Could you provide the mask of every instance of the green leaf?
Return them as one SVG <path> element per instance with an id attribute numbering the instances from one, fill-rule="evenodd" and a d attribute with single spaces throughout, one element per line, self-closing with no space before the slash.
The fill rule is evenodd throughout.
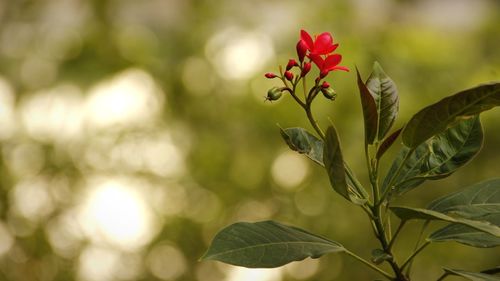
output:
<path id="1" fill-rule="evenodd" d="M 444 213 L 452 213 L 467 218 L 487 221 L 495 225 L 500 226 L 500 179 L 493 179 L 475 184 L 469 187 L 431 202 L 428 207 L 428 209 Z M 464 244 L 476 247 L 494 247 L 500 245 L 500 238 L 482 232 L 463 225 L 452 224 L 432 233 L 428 240 L 435 242 L 448 241 L 455 241 Z"/>
<path id="2" fill-rule="evenodd" d="M 299 261 L 308 257 L 317 258 L 327 253 L 344 251 L 343 246 L 338 243 L 310 233 L 304 230 L 294 227 L 285 225 L 272 221 L 261 221 L 263 222 L 250 223 L 242 222 L 233 224 L 221 230 L 214 238 L 211 245 L 206 253 L 201 259 L 204 260 L 215 260 L 234 265 L 252 268 L 269 268 L 278 267 L 294 261 Z"/>
<path id="3" fill-rule="evenodd" d="M 447 226 L 436 231 L 429 236 L 426 240 L 433 242 L 437 242 L 454 241 L 463 244 L 475 247 L 484 248 L 500 246 L 500 238 L 484 232 L 475 229 L 465 225 L 457 224 L 451 224 Z M 500 213 L 496 213 L 494 214 L 490 214 L 476 219 L 487 221 L 495 225 L 500 226 Z"/>
<path id="4" fill-rule="evenodd" d="M 280 129 L 281 134 L 283 138 L 288 145 L 291 149 L 305 155 L 312 160 L 318 164 L 324 167 L 323 160 L 323 142 L 318 138 L 304 129 L 302 128 L 295 127 L 293 128 Z"/>
<path id="5" fill-rule="evenodd" d="M 329 126 L 326 132 L 325 141 L 325 146 L 323 158 L 323 161 L 329 177 L 331 185 L 335 191 L 341 195 L 345 198 L 351 201 L 349 194 L 348 189 L 345 172 L 344 163 L 341 151 L 340 143 L 336 132 L 333 126 Z"/>
<path id="6" fill-rule="evenodd" d="M 373 66 L 373 70 L 366 82 L 366 86 L 369 90 L 375 102 L 378 116 L 376 141 L 382 140 L 389 131 L 393 124 L 397 116 L 399 108 L 399 99 L 397 89 L 395 84 L 392 80 L 383 70 L 379 63 L 375 62 Z"/>
<path id="7" fill-rule="evenodd" d="M 428 209 L 444 213 L 454 213 L 461 216 L 469 218 L 475 218 L 494 213 L 500 213 L 500 179 L 493 179 L 477 183 L 469 187 L 431 202 L 428 207 Z"/>
<path id="8" fill-rule="evenodd" d="M 369 145 L 373 143 L 377 135 L 378 129 L 378 115 L 377 106 L 373 97 L 369 90 L 362 80 L 359 72 L 356 67 L 357 79 L 357 83 L 360 94 L 362 109 L 363 109 L 365 136 L 366 141 Z"/>
<path id="9" fill-rule="evenodd" d="M 444 268 L 445 272 L 449 274 L 450 275 L 454 275 L 463 277 L 469 280 L 476 281 L 499 281 L 500 277 L 499 276 L 491 275 L 483 273 L 469 272 L 461 270 L 459 270 Z"/>
<path id="10" fill-rule="evenodd" d="M 411 153 L 411 149 L 403 146 L 388 172 L 382 186 L 382 190 L 386 191 L 390 183 L 393 194 L 400 195 L 416 187 L 426 180 L 433 180 L 442 178 L 448 176 L 467 163 L 480 151 L 483 141 L 483 133 L 479 117 L 474 117 L 462 120 L 443 132 L 433 137 L 415 148 L 410 157 L 406 158 L 407 154 Z M 403 165 L 397 175 L 396 173 L 401 165 Z M 395 175 L 396 179 L 392 179 Z"/>
<path id="11" fill-rule="evenodd" d="M 441 100 L 436 103 L 426 107 L 413 116 L 405 127 L 402 134 L 403 143 L 410 148 L 415 148 L 422 143 L 433 136 L 445 130 L 459 118 L 478 114 L 494 107 L 500 105 L 500 83 L 496 82 L 494 83 L 486 84 L 465 90 Z"/>
<path id="12" fill-rule="evenodd" d="M 377 149 L 376 158 L 379 160 L 383 155 L 393 144 L 400 134 L 402 130 L 402 127 L 391 134 L 386 138 L 384 140 L 381 144 L 378 150 Z"/>
<path id="13" fill-rule="evenodd" d="M 500 237 L 500 227 L 497 226 L 485 221 L 470 220 L 470 219 L 452 217 L 436 211 L 426 209 L 403 207 L 390 207 L 391 211 L 395 214 L 402 220 L 420 219 L 427 220 L 438 220 L 465 225 L 473 228 L 490 234 L 496 237 Z"/>

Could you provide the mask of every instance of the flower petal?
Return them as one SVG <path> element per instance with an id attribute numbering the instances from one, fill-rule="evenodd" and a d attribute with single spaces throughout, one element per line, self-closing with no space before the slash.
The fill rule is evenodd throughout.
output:
<path id="1" fill-rule="evenodd" d="M 324 32 L 318 36 L 314 42 L 314 52 L 321 55 L 322 54 L 328 54 L 333 45 L 333 39 L 331 34 L 327 32 Z"/>
<path id="2" fill-rule="evenodd" d="M 340 70 L 348 72 L 350 71 L 349 68 L 342 66 L 336 66 L 331 69 L 332 70 Z"/>
<path id="3" fill-rule="evenodd" d="M 327 54 L 333 53 L 337 48 L 339 45 L 340 44 L 336 44 L 332 45 L 328 48 L 330 49 L 327 49 Z"/>
<path id="4" fill-rule="evenodd" d="M 309 57 L 317 66 L 320 70 L 320 71 L 324 69 L 323 68 L 325 64 L 323 58 L 319 55 L 314 54 L 310 54 Z"/>
<path id="5" fill-rule="evenodd" d="M 301 32 L 300 36 L 301 40 L 303 40 L 309 50 L 312 51 L 314 47 L 314 44 L 311 36 L 305 30 L 301 30 Z"/>
<path id="6" fill-rule="evenodd" d="M 340 63 L 342 59 L 342 56 L 339 54 L 333 54 L 328 56 L 327 56 L 324 63 L 324 67 L 326 70 L 330 70 L 332 69 Z"/>

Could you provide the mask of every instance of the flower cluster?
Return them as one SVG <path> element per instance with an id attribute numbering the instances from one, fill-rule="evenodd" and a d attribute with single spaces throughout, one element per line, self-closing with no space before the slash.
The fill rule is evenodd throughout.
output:
<path id="1" fill-rule="evenodd" d="M 300 33 L 300 38 L 296 46 L 298 62 L 294 59 L 290 59 L 287 64 L 284 73 L 280 65 L 280 75 L 272 73 L 266 73 L 265 77 L 271 79 L 276 78 L 280 78 L 286 86 L 281 88 L 275 87 L 269 90 L 268 94 L 266 99 L 271 101 L 279 99 L 282 91 L 288 91 L 296 98 L 295 93 L 295 89 L 300 80 L 304 79 L 303 83 L 305 83 L 305 76 L 311 71 L 312 63 L 316 65 L 320 74 L 316 77 L 314 86 L 309 92 L 307 99 L 313 98 L 321 91 L 326 98 L 333 100 L 336 94 L 326 81 L 321 82 L 330 72 L 336 70 L 349 71 L 348 67 L 339 66 L 342 59 L 341 55 L 333 52 L 338 48 L 339 44 L 334 44 L 332 35 L 327 32 L 322 33 L 313 39 L 309 33 L 302 29 Z M 293 68 L 299 69 L 299 73 L 292 73 Z M 293 85 L 289 88 L 288 81 Z"/>

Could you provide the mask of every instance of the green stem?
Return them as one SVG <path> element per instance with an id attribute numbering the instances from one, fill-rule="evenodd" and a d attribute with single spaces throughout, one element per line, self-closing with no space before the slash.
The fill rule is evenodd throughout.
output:
<path id="1" fill-rule="evenodd" d="M 389 280 L 393 280 L 395 278 L 388 273 L 374 265 L 368 261 L 357 255 L 345 249 L 345 253 L 346 253 L 364 264 L 381 274 L 385 277 L 389 279 Z"/>
<path id="2" fill-rule="evenodd" d="M 426 229 L 430 222 L 430 220 L 426 220 L 422 226 L 422 227 L 417 238 L 417 240 L 413 251 L 417 251 L 418 248 L 423 235 Z M 409 275 L 411 271 L 411 268 L 413 264 L 413 260 L 412 262 L 411 260 L 406 270 L 406 274 Z"/>
<path id="3" fill-rule="evenodd" d="M 449 273 L 447 272 L 443 273 L 436 281 L 440 281 L 444 280 L 448 275 L 449 277 Z"/>
<path id="4" fill-rule="evenodd" d="M 390 251 L 398 235 L 404 226 L 406 222 L 405 220 L 401 220 L 399 225 L 391 239 L 388 246 L 388 248 Z"/>
<path id="5" fill-rule="evenodd" d="M 314 118 L 312 114 L 311 107 L 311 103 L 307 103 L 305 107 L 306 114 L 311 124 L 320 137 L 324 140 L 325 139 L 325 135 L 321 128 L 320 128 L 318 124 Z"/>
<path id="6" fill-rule="evenodd" d="M 402 264 L 401 269 L 404 270 L 404 269 L 413 259 L 416 256 L 431 243 L 428 241 L 427 241 L 423 244 L 407 258 L 407 260 Z"/>

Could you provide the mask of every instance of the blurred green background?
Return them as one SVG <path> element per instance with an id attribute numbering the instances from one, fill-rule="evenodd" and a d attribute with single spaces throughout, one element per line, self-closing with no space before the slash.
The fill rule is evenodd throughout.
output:
<path id="1" fill-rule="evenodd" d="M 273 103 L 264 102 L 264 94 L 278 81 L 263 79 L 263 73 L 275 71 L 295 54 L 295 47 L 301 27 L 312 33 L 332 32 L 344 59 L 342 65 L 359 68 L 365 78 L 376 59 L 399 86 L 401 115 L 395 126 L 400 126 L 420 108 L 462 89 L 500 78 L 500 2 L 495 0 L 398 1 L 392 0 L 314 1 L 102 0 L 0 0 L 0 280 L 187 280 L 214 281 L 371 280 L 380 277 L 348 256 L 333 254 L 314 261 L 310 259 L 274 270 L 249 270 L 213 262 L 198 262 L 217 230 L 233 222 L 274 219 L 335 239 L 367 259 L 377 243 L 363 213 L 332 192 L 323 169 L 299 155 L 288 151 L 279 134 L 278 127 L 301 126 L 313 131 L 297 105 L 288 97 Z M 332 119 L 338 128 L 346 158 L 364 183 L 363 128 L 354 71 L 329 74 L 329 81 L 339 94 L 334 103 L 320 97 L 315 103 L 316 116 L 323 127 Z M 428 182 L 397 202 L 420 208 L 435 198 L 472 183 L 499 175 L 498 154 L 500 109 L 482 114 L 486 137 L 483 151 L 472 163 L 445 180 Z M 483 250 L 445 242 L 428 247 L 414 265 L 414 280 L 435 280 L 441 273 L 440 266 L 476 271 L 500 264 L 498 249 Z M 414 245 L 413 235 L 421 225 L 412 222 L 397 243 L 399 259 L 404 259 Z M 386 160 L 397 152 L 392 148 Z"/>

